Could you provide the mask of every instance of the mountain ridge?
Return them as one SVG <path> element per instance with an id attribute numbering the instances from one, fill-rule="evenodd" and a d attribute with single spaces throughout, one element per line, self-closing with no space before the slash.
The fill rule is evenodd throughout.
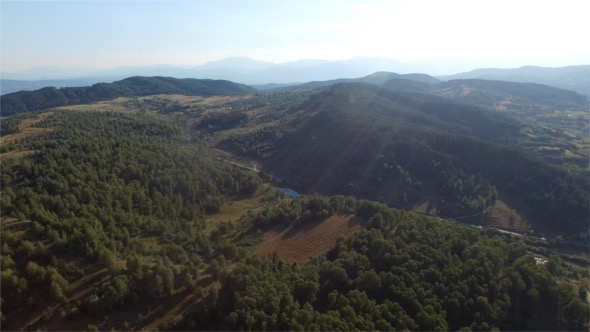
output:
<path id="1" fill-rule="evenodd" d="M 119 97 L 135 97 L 158 94 L 171 94 L 169 93 L 192 95 L 232 95 L 257 92 L 257 90 L 249 86 L 224 80 L 200 79 L 180 79 L 168 77 L 147 77 L 135 76 L 111 83 L 98 83 L 88 87 L 67 87 L 58 89 L 54 87 L 47 87 L 34 91 L 23 91 L 0 96 L 0 105 L 4 116 L 25 112 L 61 106 L 86 103 L 113 99 Z"/>
<path id="2" fill-rule="evenodd" d="M 4 81 L 4 79 L 20 80 L 84 80 L 90 83 L 111 82 L 133 76 L 165 76 L 181 78 L 199 78 L 222 79 L 250 85 L 279 84 L 291 84 L 295 82 L 326 81 L 341 78 L 357 78 L 381 71 L 395 72 L 400 74 L 419 73 L 429 74 L 443 80 L 458 78 L 483 78 L 477 76 L 483 73 L 500 72 L 519 72 L 520 78 L 503 79 L 499 77 L 490 77 L 490 79 L 510 80 L 522 82 L 530 82 L 552 85 L 551 79 L 543 79 L 542 75 L 552 75 L 558 82 L 553 86 L 569 89 L 581 93 L 590 94 L 590 66 L 542 67 L 529 66 L 513 69 L 476 69 L 471 72 L 463 72 L 458 74 L 437 76 L 435 67 L 425 61 L 403 62 L 382 58 L 362 57 L 340 60 L 330 60 L 310 59 L 278 63 L 256 60 L 245 57 L 234 57 L 208 62 L 198 66 L 162 65 L 119 67 L 96 70 L 80 68 L 56 67 L 42 67 L 16 72 L 1 72 L 2 84 L 1 93 L 13 92 L 20 88 L 27 88 L 27 85 L 14 86 L 11 82 Z M 536 68 L 530 78 L 524 74 L 531 72 L 530 68 Z M 574 77 L 568 81 L 569 76 Z"/>
<path id="3" fill-rule="evenodd" d="M 590 95 L 590 65 L 575 65 L 555 68 L 534 66 L 525 66 L 517 68 L 482 68 L 456 74 L 437 76 L 441 80 L 465 79 L 475 79 L 498 80 L 523 83 L 535 83 L 549 85 L 563 89 L 571 90 L 586 95 Z"/>

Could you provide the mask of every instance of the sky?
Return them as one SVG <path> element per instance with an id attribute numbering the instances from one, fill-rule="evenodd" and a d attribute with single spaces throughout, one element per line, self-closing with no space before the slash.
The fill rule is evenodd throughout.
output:
<path id="1" fill-rule="evenodd" d="M 278 63 L 306 59 L 342 60 L 358 56 L 384 58 L 406 62 L 417 61 L 432 62 L 463 61 L 477 67 L 507 68 L 528 65 L 555 67 L 569 65 L 590 64 L 589 19 L 590 1 L 559 0 L 555 1 L 501 0 L 382 0 L 288 0 L 146 1 L 0 1 L 0 71 L 14 72 L 42 66 L 60 66 L 99 69 L 118 67 L 168 64 L 172 65 L 195 66 L 229 57 L 245 56 L 253 59 Z"/>

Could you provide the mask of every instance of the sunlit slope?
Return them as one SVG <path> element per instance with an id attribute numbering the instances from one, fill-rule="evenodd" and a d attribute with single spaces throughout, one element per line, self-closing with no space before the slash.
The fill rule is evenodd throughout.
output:
<path id="1" fill-rule="evenodd" d="M 266 170 L 312 191 L 328 194 L 347 194 L 383 201 L 398 207 L 410 208 L 426 200 L 437 206 L 438 214 L 448 217 L 482 215 L 500 194 L 529 217 L 531 222 L 563 230 L 585 225 L 588 219 L 588 203 L 587 174 L 575 171 L 567 171 L 553 166 L 518 147 L 522 134 L 523 125 L 484 109 L 464 104 L 458 104 L 443 98 L 421 94 L 406 94 L 366 84 L 339 84 L 322 90 L 297 107 L 290 108 L 289 116 L 300 116 L 288 124 L 276 126 L 279 134 L 264 135 L 258 130 L 225 140 L 222 145 L 256 158 L 266 158 L 264 165 Z M 258 148 L 265 153 L 258 156 Z"/>

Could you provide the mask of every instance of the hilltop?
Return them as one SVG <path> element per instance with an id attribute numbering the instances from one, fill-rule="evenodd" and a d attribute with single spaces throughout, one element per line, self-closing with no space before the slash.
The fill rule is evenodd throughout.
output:
<path id="1" fill-rule="evenodd" d="M 88 87 L 72 87 L 62 88 L 48 87 L 34 91 L 23 91 L 0 96 L 0 106 L 2 110 L 2 115 L 5 116 L 24 112 L 51 108 L 60 106 L 81 104 L 112 99 L 119 97 L 136 97 L 159 94 L 182 94 L 191 96 L 196 95 L 208 96 L 217 95 L 233 95 L 257 92 L 254 88 L 229 81 L 204 79 L 180 79 L 168 77 L 131 77 L 111 83 L 98 83 Z"/>
<path id="2" fill-rule="evenodd" d="M 578 66 L 569 66 L 557 68 L 552 68 L 533 66 L 525 66 L 518 68 L 505 69 L 493 68 L 487 68 L 477 69 L 467 72 L 451 75 L 438 76 L 440 80 L 471 79 L 498 80 L 523 83 L 535 83 L 553 86 L 558 88 L 570 90 L 587 96 L 590 95 L 590 65 L 580 65 Z"/>

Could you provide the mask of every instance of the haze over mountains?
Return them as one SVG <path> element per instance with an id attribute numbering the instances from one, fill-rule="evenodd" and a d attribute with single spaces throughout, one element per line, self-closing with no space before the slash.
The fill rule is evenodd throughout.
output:
<path id="1" fill-rule="evenodd" d="M 512 69 L 496 69 L 492 68 L 482 69 L 478 69 L 467 72 L 454 75 L 449 75 L 439 76 L 441 80 L 462 79 L 475 79 L 500 80 L 514 82 L 525 82 L 543 84 L 570 90 L 586 95 L 590 95 L 590 66 L 585 65 L 579 66 L 570 66 L 558 68 L 548 68 L 533 66 L 528 66 Z"/>
<path id="2" fill-rule="evenodd" d="M 0 94 L 5 94 L 22 90 L 33 90 L 48 86 L 63 87 L 84 86 L 102 82 L 111 82 L 132 76 L 162 76 L 182 78 L 197 78 L 220 79 L 257 86 L 262 89 L 278 87 L 270 84 L 288 84 L 360 77 L 381 71 L 393 72 L 400 74 L 422 73 L 432 75 L 462 71 L 466 66 L 447 68 L 443 71 L 434 62 L 402 62 L 381 58 L 359 57 L 337 61 L 309 59 L 282 63 L 275 63 L 255 60 L 245 57 L 234 57 L 216 61 L 212 61 L 195 67 L 165 65 L 125 67 L 98 70 L 77 68 L 57 67 L 40 67 L 18 72 L 1 72 Z M 478 69 L 468 72 L 437 77 L 443 80 L 474 78 L 537 83 L 551 85 L 559 88 L 572 90 L 586 95 L 590 94 L 590 65 L 555 68 L 534 67 L 530 66 L 513 69 Z"/>

